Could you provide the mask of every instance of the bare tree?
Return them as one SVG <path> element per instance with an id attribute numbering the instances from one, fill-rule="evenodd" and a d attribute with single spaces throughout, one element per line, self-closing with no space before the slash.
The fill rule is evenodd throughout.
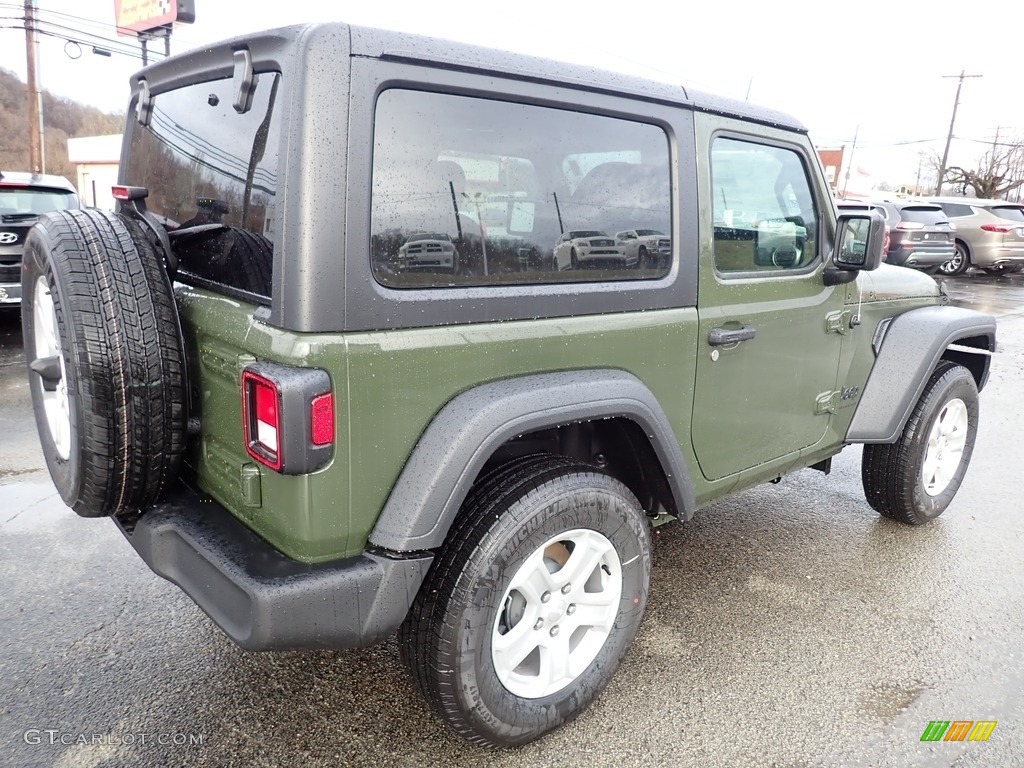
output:
<path id="1" fill-rule="evenodd" d="M 959 166 L 952 166 L 947 170 L 945 182 L 954 185 L 959 193 L 965 194 L 970 188 L 978 198 L 1003 199 L 1013 192 L 1024 186 L 1024 140 L 1019 139 L 1009 142 L 999 143 L 998 138 L 978 161 L 977 168 L 972 170 Z"/>

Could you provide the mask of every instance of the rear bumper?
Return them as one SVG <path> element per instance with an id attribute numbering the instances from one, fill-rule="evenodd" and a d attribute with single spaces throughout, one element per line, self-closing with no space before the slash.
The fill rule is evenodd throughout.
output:
<path id="1" fill-rule="evenodd" d="M 951 247 L 947 250 L 932 250 L 897 248 L 890 249 L 887 259 L 887 263 L 903 266 L 918 268 L 928 268 L 937 267 L 953 259 L 956 254 L 955 249 Z"/>
<path id="2" fill-rule="evenodd" d="M 145 512 L 130 533 L 121 528 L 129 542 L 154 572 L 176 584 L 197 603 L 230 638 L 247 650 L 359 647 L 372 644 L 392 634 L 403 621 L 433 559 L 430 554 L 401 558 L 370 552 L 340 561 L 311 565 L 289 559 L 260 538 L 217 503 L 179 485 L 170 498 Z"/>
<path id="3" fill-rule="evenodd" d="M 983 268 L 1020 264 L 1024 265 L 1024 243 L 1018 245 L 1005 245 L 1001 242 L 977 244 L 970 245 L 972 266 Z"/>

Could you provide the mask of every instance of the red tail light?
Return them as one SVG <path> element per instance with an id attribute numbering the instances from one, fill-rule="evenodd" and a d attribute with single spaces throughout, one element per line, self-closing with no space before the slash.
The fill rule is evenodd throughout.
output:
<path id="1" fill-rule="evenodd" d="M 1012 232 L 1014 228 L 1012 226 L 988 224 L 980 225 L 982 230 L 990 232 L 1005 234 Z"/>
<path id="2" fill-rule="evenodd" d="M 123 185 L 114 185 L 111 189 L 113 197 L 117 200 L 123 201 L 136 200 L 144 200 L 148 195 L 148 189 L 144 187 L 140 187 Z"/>
<path id="3" fill-rule="evenodd" d="M 250 456 L 272 469 L 279 470 L 282 464 L 280 445 L 280 397 L 276 386 L 273 382 L 250 371 L 243 371 L 243 423 L 246 447 Z"/>
<path id="4" fill-rule="evenodd" d="M 319 369 L 295 367 L 267 361 L 260 361 L 246 366 L 242 373 L 242 416 L 245 447 L 249 456 L 264 466 L 285 475 L 309 474 L 323 468 L 331 459 L 335 437 L 334 401 L 330 378 L 326 371 Z"/>
<path id="5" fill-rule="evenodd" d="M 333 393 L 327 393 L 314 398 L 311 405 L 311 436 L 313 444 L 319 446 L 328 445 L 334 442 L 334 412 Z"/>

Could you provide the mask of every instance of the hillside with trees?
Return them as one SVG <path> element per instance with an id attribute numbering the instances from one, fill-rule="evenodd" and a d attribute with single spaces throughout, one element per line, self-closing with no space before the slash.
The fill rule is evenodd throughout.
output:
<path id="1" fill-rule="evenodd" d="M 124 116 L 105 113 L 95 108 L 43 91 L 46 172 L 66 177 L 75 183 L 75 170 L 68 161 L 67 140 L 72 137 L 115 134 L 123 131 Z M 28 143 L 27 110 L 28 86 L 13 73 L 0 67 L 0 169 L 12 171 L 30 171 L 30 160 Z"/>

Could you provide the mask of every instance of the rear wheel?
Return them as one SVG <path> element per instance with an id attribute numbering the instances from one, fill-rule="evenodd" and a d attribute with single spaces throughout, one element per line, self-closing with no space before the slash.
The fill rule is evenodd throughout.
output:
<path id="1" fill-rule="evenodd" d="M 970 266 L 970 260 L 966 245 L 959 241 L 956 241 L 955 246 L 956 253 L 953 259 L 943 264 L 939 267 L 939 272 L 948 276 L 953 276 L 961 274 L 967 271 Z"/>
<path id="2" fill-rule="evenodd" d="M 575 717 L 598 695 L 617 668 L 639 628 L 646 601 L 651 560 L 648 522 L 635 497 L 622 483 L 589 466 L 559 457 L 532 456 L 513 461 L 477 482 L 400 631 L 400 650 L 424 696 L 445 721 L 471 742 L 495 746 L 511 746 L 529 742 Z"/>
<path id="3" fill-rule="evenodd" d="M 55 212 L 43 216 L 27 237 L 23 260 L 22 324 L 31 396 L 43 452 L 52 478 L 65 503 L 82 516 L 91 517 L 132 512 L 153 503 L 176 476 L 185 445 L 186 413 L 182 342 L 169 278 L 152 248 L 134 224 L 114 214 L 93 210 Z"/>
<path id="4" fill-rule="evenodd" d="M 638 260 L 637 267 L 640 269 L 646 269 L 652 266 L 650 260 L 649 252 L 645 246 L 641 246 L 638 251 Z"/>
<path id="5" fill-rule="evenodd" d="M 865 445 L 862 464 L 862 481 L 868 502 L 882 515 L 906 524 L 919 525 L 935 519 L 946 509 L 958 490 L 968 467 L 975 442 L 978 418 L 978 393 L 974 378 L 966 368 L 943 360 L 933 372 L 897 443 Z"/>

